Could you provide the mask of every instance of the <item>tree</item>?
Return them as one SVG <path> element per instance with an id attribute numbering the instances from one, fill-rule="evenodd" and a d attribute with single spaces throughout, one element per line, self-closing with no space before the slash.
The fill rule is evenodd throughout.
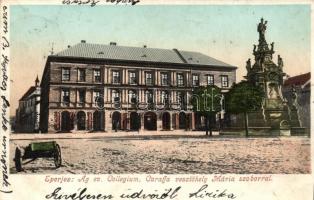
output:
<path id="1" fill-rule="evenodd" d="M 233 85 L 229 92 L 227 93 L 226 98 L 226 108 L 227 112 L 237 114 L 243 113 L 244 114 L 245 126 L 246 137 L 248 137 L 249 132 L 248 131 L 248 112 L 260 109 L 264 98 L 264 94 L 263 90 L 260 86 L 256 86 L 246 81 L 242 81 L 242 82 Z"/>
<path id="2" fill-rule="evenodd" d="M 198 87 L 193 90 L 193 95 L 192 99 L 193 111 L 201 116 L 204 116 L 206 120 L 206 135 L 208 135 L 208 131 L 210 132 L 210 136 L 212 136 L 212 123 L 213 119 L 217 112 L 221 111 L 221 100 L 223 97 L 219 88 L 218 87 L 213 85 L 214 86 L 209 86 L 205 87 L 203 86 Z"/>

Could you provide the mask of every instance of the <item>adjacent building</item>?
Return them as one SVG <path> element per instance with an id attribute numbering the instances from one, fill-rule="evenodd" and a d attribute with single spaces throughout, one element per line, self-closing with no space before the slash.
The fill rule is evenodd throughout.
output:
<path id="1" fill-rule="evenodd" d="M 50 55 L 47 59 L 41 82 L 41 102 L 40 129 L 44 132 L 96 131 L 139 130 L 173 130 L 177 129 L 192 130 L 200 128 L 204 122 L 202 118 L 194 113 L 191 103 L 193 88 L 203 85 L 217 85 L 224 92 L 228 91 L 236 79 L 236 67 L 197 52 L 183 51 L 176 49 L 161 49 L 144 47 L 132 47 L 120 46 L 113 42 L 108 45 L 87 43 L 83 40 L 79 43 L 64 50 L 54 55 Z"/>
<path id="2" fill-rule="evenodd" d="M 299 113 L 301 124 L 302 126 L 307 128 L 307 131 L 309 134 L 311 117 L 310 112 L 310 98 L 311 94 L 310 90 L 311 84 L 311 74 L 309 71 L 308 73 L 302 74 L 295 76 L 287 78 L 284 82 L 283 89 L 283 95 L 291 105 L 293 102 L 293 93 L 294 91 L 297 96 L 296 97 Z"/>
<path id="3" fill-rule="evenodd" d="M 16 111 L 15 124 L 14 131 L 17 132 L 39 132 L 40 121 L 40 103 L 41 89 L 40 89 L 38 77 L 37 77 L 35 81 L 35 85 L 30 87 L 27 91 L 21 98 L 19 101 L 19 103 L 18 107 Z"/>

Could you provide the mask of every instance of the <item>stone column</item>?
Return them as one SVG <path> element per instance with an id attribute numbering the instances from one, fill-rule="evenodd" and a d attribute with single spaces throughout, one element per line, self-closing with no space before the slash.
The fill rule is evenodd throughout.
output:
<path id="1" fill-rule="evenodd" d="M 104 76 L 103 80 L 104 84 L 107 84 L 108 82 L 108 71 L 107 67 L 102 68 L 104 69 L 103 72 L 104 70 L 103 78 Z"/>
<path id="2" fill-rule="evenodd" d="M 170 120 L 169 121 L 170 125 L 170 129 L 171 131 L 174 130 L 172 123 L 173 121 L 172 117 L 173 113 L 172 112 L 168 112 L 170 113 Z"/>
<path id="3" fill-rule="evenodd" d="M 145 130 L 144 127 L 144 116 L 145 112 L 141 113 L 139 113 L 140 115 L 141 121 L 141 125 L 140 132 L 143 132 Z"/>
<path id="4" fill-rule="evenodd" d="M 159 90 L 157 90 L 157 94 L 156 99 L 157 104 L 160 104 L 161 103 L 160 98 L 161 100 L 161 91 Z"/>
<path id="5" fill-rule="evenodd" d="M 179 129 L 179 113 L 177 113 L 175 114 L 176 118 L 176 129 Z"/>
<path id="6" fill-rule="evenodd" d="M 126 112 L 127 120 L 127 129 L 130 130 L 130 112 L 128 112 L 127 114 Z"/>
<path id="7" fill-rule="evenodd" d="M 108 89 L 108 101 L 110 105 L 112 102 L 112 89 Z"/>
<path id="8" fill-rule="evenodd" d="M 107 129 L 107 127 L 106 124 L 107 126 L 106 121 L 107 123 L 106 118 L 106 113 L 108 112 L 109 114 L 109 111 L 105 111 L 104 109 L 103 115 L 103 119 L 102 117 L 103 121 L 103 125 L 102 123 L 103 132 L 104 130 L 106 133 Z"/>
<path id="9" fill-rule="evenodd" d="M 127 68 L 126 70 L 125 83 L 126 84 L 130 83 L 129 82 L 129 72 Z"/>
<path id="10" fill-rule="evenodd" d="M 55 110 L 53 118 L 54 124 L 54 130 L 58 130 L 57 131 L 61 130 L 61 113 L 56 111 Z M 49 121 L 48 124 L 48 130 L 52 130 L 49 128 L 52 126 L 49 126 Z"/>
<path id="11" fill-rule="evenodd" d="M 177 114 L 173 113 L 171 115 L 172 122 L 171 126 L 175 131 L 176 127 L 176 115 Z"/>
<path id="12" fill-rule="evenodd" d="M 106 87 L 104 87 L 104 92 L 103 93 L 104 97 L 103 101 L 104 99 L 104 103 L 107 103 L 108 101 L 108 88 Z"/>
<path id="13" fill-rule="evenodd" d="M 155 85 L 158 85 L 158 78 L 159 80 L 158 74 L 158 70 L 154 70 L 155 74 L 154 72 L 154 79 Z"/>
<path id="14" fill-rule="evenodd" d="M 111 111 L 107 111 L 106 113 L 105 111 L 105 118 L 104 116 L 105 120 L 105 125 L 107 132 L 112 132 L 112 122 Z"/>
<path id="15" fill-rule="evenodd" d="M 93 105 L 93 91 L 91 90 L 86 90 L 86 100 L 85 105 L 86 103 L 88 107 L 92 107 Z"/>
<path id="16" fill-rule="evenodd" d="M 112 83 L 112 73 L 110 67 L 107 71 L 108 81 L 108 83 Z"/>
<path id="17" fill-rule="evenodd" d="M 142 85 L 145 85 L 145 71 L 143 70 L 141 71 L 142 77 Z"/>
<path id="18" fill-rule="evenodd" d="M 125 89 L 121 89 L 121 104 L 124 104 L 125 102 L 125 97 L 126 97 L 125 93 Z M 122 106 L 121 105 L 121 107 L 122 107 Z"/>
<path id="19" fill-rule="evenodd" d="M 145 93 L 144 95 L 145 91 L 143 88 L 141 91 L 141 101 L 142 103 L 145 102 Z"/>
<path id="20" fill-rule="evenodd" d="M 188 72 L 186 72 L 184 77 L 185 81 L 184 79 L 185 83 L 186 84 L 184 85 L 189 86 L 193 84 L 189 82 L 191 81 L 190 78 L 191 74 Z"/>
<path id="21" fill-rule="evenodd" d="M 177 79 L 176 72 L 173 72 L 173 85 L 176 85 L 177 81 L 176 82 Z"/>
<path id="22" fill-rule="evenodd" d="M 157 127 L 157 132 L 161 130 L 162 130 L 162 120 L 159 114 L 155 112 L 157 117 L 157 125 L 156 123 Z"/>
<path id="23" fill-rule="evenodd" d="M 87 112 L 87 118 L 86 122 L 87 126 L 86 125 L 86 130 L 92 130 L 93 128 L 93 117 L 92 112 Z"/>
<path id="24" fill-rule="evenodd" d="M 77 124 L 78 120 L 77 117 L 77 113 L 73 112 L 70 112 L 70 119 L 72 120 L 70 120 L 73 124 L 73 130 L 77 131 Z"/>

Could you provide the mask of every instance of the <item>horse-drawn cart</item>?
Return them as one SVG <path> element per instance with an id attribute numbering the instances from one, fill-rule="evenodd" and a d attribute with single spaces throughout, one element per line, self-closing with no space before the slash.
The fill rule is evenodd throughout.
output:
<path id="1" fill-rule="evenodd" d="M 47 142 L 41 142 L 31 143 L 26 147 L 22 149 L 18 147 L 16 147 L 15 154 L 14 162 L 15 162 L 16 171 L 20 172 L 21 171 L 23 170 L 22 165 L 22 161 L 27 159 L 31 159 L 28 163 L 33 161 L 37 159 L 38 158 L 53 158 L 54 160 L 55 167 L 58 168 L 60 167 L 62 162 L 60 146 L 54 141 L 51 141 Z"/>

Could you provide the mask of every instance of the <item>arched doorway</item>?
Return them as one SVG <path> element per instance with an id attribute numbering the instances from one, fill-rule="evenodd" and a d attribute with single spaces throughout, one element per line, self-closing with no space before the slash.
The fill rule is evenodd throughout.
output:
<path id="1" fill-rule="evenodd" d="M 179 129 L 186 129 L 186 114 L 184 112 L 180 112 L 179 115 Z"/>
<path id="2" fill-rule="evenodd" d="M 64 132 L 69 132 L 71 130 L 71 126 L 72 122 L 71 123 L 70 113 L 67 111 L 63 111 L 61 114 L 61 131 Z"/>
<path id="3" fill-rule="evenodd" d="M 147 112 L 146 114 L 145 112 L 144 119 L 144 128 L 147 130 L 157 130 L 157 115 L 153 112 Z"/>
<path id="4" fill-rule="evenodd" d="M 170 130 L 170 116 L 169 112 L 164 112 L 162 116 L 162 126 L 163 130 Z"/>
<path id="5" fill-rule="evenodd" d="M 84 111 L 79 111 L 77 114 L 77 129 L 80 130 L 85 130 L 86 128 L 86 115 Z"/>
<path id="6" fill-rule="evenodd" d="M 93 114 L 93 129 L 94 131 L 98 131 L 103 130 L 102 121 L 103 123 L 103 112 L 97 111 L 96 110 Z"/>
<path id="7" fill-rule="evenodd" d="M 131 112 L 130 115 L 130 129 L 132 130 L 136 130 L 140 129 L 141 123 L 140 116 L 139 114 L 135 112 Z"/>
<path id="8" fill-rule="evenodd" d="M 112 130 L 120 130 L 121 128 L 121 113 L 117 111 L 115 111 L 114 113 L 113 111 L 112 118 Z"/>
<path id="9" fill-rule="evenodd" d="M 194 122 L 195 124 L 194 125 L 196 130 L 201 130 L 201 117 L 199 113 L 195 112 L 194 115 L 195 119 Z"/>

